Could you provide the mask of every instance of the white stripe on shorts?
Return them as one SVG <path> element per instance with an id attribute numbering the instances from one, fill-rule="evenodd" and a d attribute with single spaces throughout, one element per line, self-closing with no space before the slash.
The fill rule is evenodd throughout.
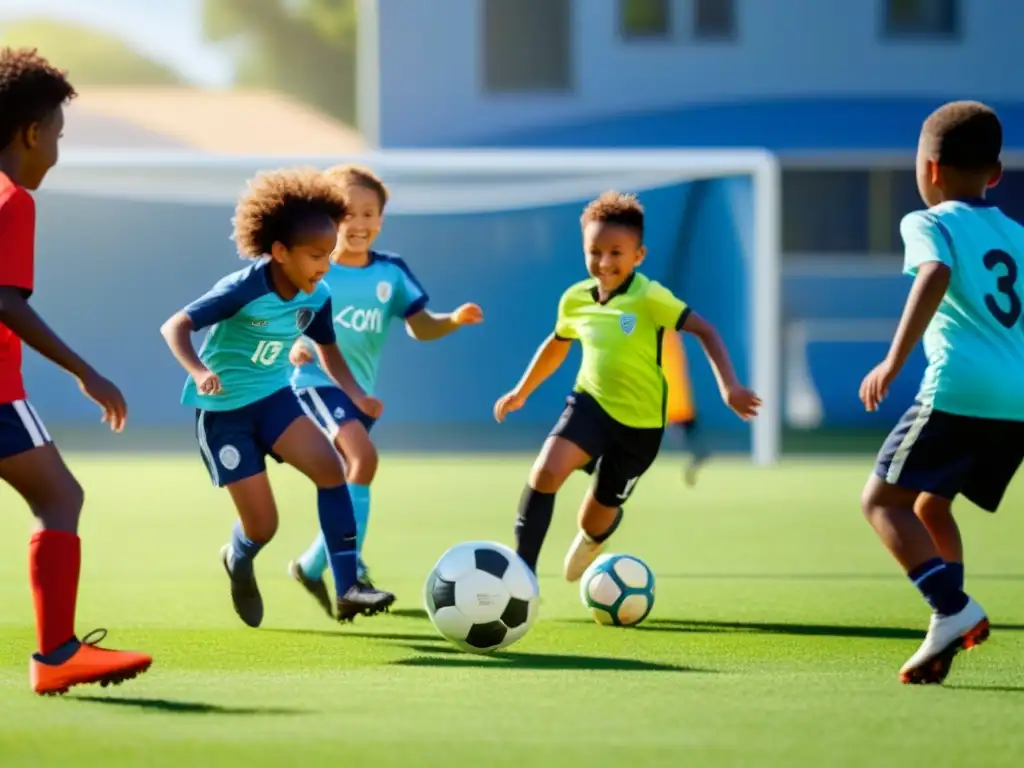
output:
<path id="1" fill-rule="evenodd" d="M 198 418 L 196 431 L 200 449 L 201 452 L 208 465 L 212 478 L 213 484 L 219 487 L 219 470 L 214 456 L 208 444 L 205 426 L 205 411 L 201 411 Z"/>
<path id="2" fill-rule="evenodd" d="M 898 484 L 903 468 L 916 442 L 927 423 L 933 411 L 933 407 L 931 403 L 921 405 L 915 418 L 894 454 L 887 471 L 885 481 L 890 484 Z"/>
<path id="3" fill-rule="evenodd" d="M 12 404 L 32 442 L 34 447 L 40 447 L 49 442 L 49 436 L 45 429 L 41 427 L 41 422 L 37 422 L 32 407 L 24 400 L 19 400 L 12 403 Z"/>
<path id="4" fill-rule="evenodd" d="M 41 418 L 32 404 L 26 400 L 25 403 L 30 411 L 43 435 L 44 439 L 48 442 L 52 442 L 52 439 Z"/>
<path id="5" fill-rule="evenodd" d="M 323 433 L 333 442 L 337 436 L 340 428 L 326 405 L 319 394 L 314 387 L 308 387 L 301 390 L 301 394 L 309 398 L 309 401 L 319 418 L 315 418 L 306 406 L 304 400 L 300 396 L 300 402 L 309 415 L 318 425 Z"/>

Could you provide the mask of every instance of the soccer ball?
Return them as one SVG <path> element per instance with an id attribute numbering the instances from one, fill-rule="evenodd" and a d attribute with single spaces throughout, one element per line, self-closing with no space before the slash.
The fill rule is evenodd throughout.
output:
<path id="1" fill-rule="evenodd" d="M 510 646 L 525 635 L 537 617 L 539 590 L 536 578 L 520 557 L 510 548 L 495 542 L 469 542 L 456 545 L 443 554 L 430 573 L 425 583 L 424 596 L 426 610 L 437 631 L 459 648 L 470 653 L 485 654 Z"/>
<path id="2" fill-rule="evenodd" d="M 581 580 L 581 599 L 599 625 L 633 626 L 644 620 L 653 608 L 655 596 L 655 582 L 653 574 L 644 562 L 633 556 L 618 554 L 605 554 L 598 558 L 584 573 Z"/>

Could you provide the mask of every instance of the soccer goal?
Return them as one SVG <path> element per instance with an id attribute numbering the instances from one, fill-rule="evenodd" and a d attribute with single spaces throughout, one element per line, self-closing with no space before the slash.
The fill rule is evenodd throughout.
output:
<path id="1" fill-rule="evenodd" d="M 160 289 L 144 307 L 119 308 L 136 319 L 153 304 L 170 306 L 205 289 L 209 280 L 238 266 L 228 243 L 230 210 L 246 179 L 259 170 L 304 164 L 326 167 L 347 161 L 368 165 L 385 179 L 392 191 L 379 247 L 402 254 L 431 295 L 433 306 L 443 310 L 463 301 L 479 301 L 487 314 L 484 327 L 432 345 L 399 342 L 382 369 L 382 397 L 388 404 L 388 421 L 415 423 L 434 429 L 470 422 L 487 429 L 492 401 L 514 383 L 553 321 L 557 298 L 567 286 L 585 277 L 578 218 L 585 203 L 608 188 L 637 193 L 647 212 L 645 273 L 676 292 L 720 329 L 742 375 L 765 399 L 763 414 L 748 428 L 721 406 L 713 376 L 693 346 L 689 362 L 697 408 L 708 429 L 731 434 L 748 446 L 756 463 L 768 466 L 779 459 L 782 403 L 780 296 L 780 180 L 776 159 L 762 150 L 686 151 L 467 150 L 463 151 L 386 151 L 355 157 L 211 157 L 188 153 L 67 153 L 48 178 L 41 200 L 51 216 L 73 223 L 74 234 L 50 233 L 48 248 L 101 248 L 108 266 L 138 272 L 139 241 L 146 240 L 146 280 Z M 575 371 L 571 360 L 553 383 L 541 389 L 517 418 L 524 424 L 549 424 L 560 408 Z M 90 319 L 106 349 L 130 332 L 112 313 L 112 320 Z M 162 420 L 164 415 L 154 400 L 136 418 Z M 152 371 L 167 369 L 164 350 L 156 349 Z M 148 370 L 145 351 L 133 370 Z M 112 311 L 122 298 L 111 295 Z"/>

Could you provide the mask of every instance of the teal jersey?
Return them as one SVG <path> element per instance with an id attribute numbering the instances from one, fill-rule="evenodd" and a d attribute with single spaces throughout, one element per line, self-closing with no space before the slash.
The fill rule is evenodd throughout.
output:
<path id="1" fill-rule="evenodd" d="M 949 287 L 923 338 L 927 364 L 918 399 L 940 411 L 971 417 L 1024 421 L 1024 324 L 1022 320 L 1022 294 L 1024 287 L 1020 271 L 1024 258 L 1024 228 L 993 205 L 980 200 L 975 202 L 953 201 L 907 215 L 901 222 L 901 233 L 905 246 L 905 273 L 915 276 L 921 263 L 940 262 L 952 270 Z"/>
<path id="2" fill-rule="evenodd" d="M 329 290 L 334 311 L 333 323 L 338 345 L 355 379 L 366 393 L 371 394 L 375 391 L 379 365 L 392 319 L 405 319 L 421 311 L 427 306 L 428 296 L 402 259 L 390 254 L 371 252 L 369 263 L 363 267 L 332 266 L 322 282 Z M 291 381 L 295 389 L 336 385 L 315 362 L 294 368 Z"/>
<path id="3" fill-rule="evenodd" d="M 311 294 L 300 293 L 290 300 L 284 300 L 272 288 L 269 276 L 269 259 L 264 259 L 219 281 L 208 293 L 186 306 L 184 310 L 191 320 L 195 331 L 210 328 L 198 355 L 207 367 L 221 379 L 222 393 L 215 395 L 201 395 L 192 377 L 188 377 L 180 400 L 184 404 L 210 411 L 234 410 L 253 403 L 289 386 L 291 366 L 288 360 L 290 348 L 303 334 L 322 345 L 335 343 L 330 293 L 321 282 Z"/>

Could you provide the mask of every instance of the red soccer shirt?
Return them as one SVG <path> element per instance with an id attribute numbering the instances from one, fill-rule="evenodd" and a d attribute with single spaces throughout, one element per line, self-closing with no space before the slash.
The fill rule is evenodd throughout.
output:
<path id="1" fill-rule="evenodd" d="M 0 286 L 13 286 L 31 294 L 34 287 L 34 250 L 35 210 L 34 201 L 30 194 L 4 174 L 0 172 Z M 22 375 L 22 341 L 8 328 L 0 323 L 0 403 L 9 403 L 26 398 Z"/>

